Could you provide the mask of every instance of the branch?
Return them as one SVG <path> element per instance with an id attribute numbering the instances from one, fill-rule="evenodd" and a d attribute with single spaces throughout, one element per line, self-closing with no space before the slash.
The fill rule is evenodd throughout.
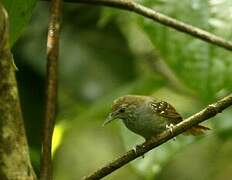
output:
<path id="1" fill-rule="evenodd" d="M 185 33 L 202 40 L 207 42 L 224 48 L 231 51 L 232 49 L 232 42 L 226 40 L 213 34 L 201 29 L 185 23 L 177 20 L 173 18 L 169 17 L 150 8 L 148 8 L 135 2 L 131 0 L 64 0 L 67 2 L 83 3 L 87 4 L 96 5 L 101 5 L 131 11 L 148 18 L 177 30 Z"/>
<path id="2" fill-rule="evenodd" d="M 144 55 L 144 59 L 151 71 L 159 73 L 159 74 L 165 78 L 165 82 L 167 82 L 171 87 L 172 88 L 178 91 L 183 94 L 189 95 L 190 96 L 194 96 L 194 92 L 185 86 L 178 78 L 175 74 L 168 66 L 158 53 L 157 51 L 153 50 L 153 51 L 148 53 Z"/>
<path id="3" fill-rule="evenodd" d="M 221 112 L 228 107 L 232 105 L 232 94 L 230 94 L 230 95 L 220 100 L 213 104 L 207 106 L 206 108 L 195 114 L 186 119 L 173 127 L 172 132 L 168 131 L 165 131 L 160 134 L 152 139 L 142 144 L 136 151 L 132 150 L 129 151 L 124 155 L 106 165 L 94 172 L 88 176 L 86 176 L 82 179 L 87 180 L 96 180 L 102 178 L 123 166 L 124 165 L 135 159 L 140 156 L 144 155 L 145 153 L 175 137 L 176 136 L 182 133 L 188 129 L 212 117 Z"/>
<path id="4" fill-rule="evenodd" d="M 47 67 L 46 90 L 46 98 L 45 113 L 43 133 L 42 147 L 42 151 L 40 169 L 40 179 L 45 180 L 52 180 L 52 162 L 51 155 L 52 137 L 55 121 L 56 116 L 57 96 L 57 83 L 58 65 L 59 43 L 60 26 L 61 6 L 61 0 L 51 0 L 51 15 L 48 29 L 47 46 Z"/>
<path id="5" fill-rule="evenodd" d="M 17 86 L 15 75 L 15 68 L 13 62 L 13 57 L 10 50 L 9 41 L 8 17 L 6 11 L 3 7 L 0 0 L 0 179 L 9 180 L 23 179 L 32 180 L 37 179 L 34 172 L 30 161 L 28 145 L 25 132 L 21 109 Z"/>

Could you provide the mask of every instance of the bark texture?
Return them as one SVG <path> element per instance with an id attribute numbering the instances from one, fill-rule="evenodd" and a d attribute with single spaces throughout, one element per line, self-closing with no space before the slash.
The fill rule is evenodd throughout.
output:
<path id="1" fill-rule="evenodd" d="M 36 179 L 33 169 L 30 162 L 29 153 L 24 126 L 20 105 L 15 74 L 15 68 L 13 62 L 13 57 L 10 51 L 8 40 L 8 18 L 7 14 L 0 1 L 0 180 L 32 180 Z"/>

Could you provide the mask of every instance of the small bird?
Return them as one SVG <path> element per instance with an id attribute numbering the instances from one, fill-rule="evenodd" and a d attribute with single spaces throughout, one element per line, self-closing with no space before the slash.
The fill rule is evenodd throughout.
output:
<path id="1" fill-rule="evenodd" d="M 172 127 L 182 121 L 183 119 L 180 114 L 176 112 L 176 110 L 173 106 L 168 103 L 164 101 L 160 101 L 154 98 L 149 96 L 133 95 L 126 95 L 114 100 L 111 111 L 108 116 L 106 120 L 103 124 L 103 126 L 111 122 L 115 119 L 121 119 L 127 128 L 133 132 L 144 137 L 146 141 L 150 139 L 165 130 L 170 129 L 172 133 Z M 209 128 L 201 125 L 196 125 L 185 132 L 185 134 L 198 135 L 203 134 L 205 130 L 209 130 Z"/>

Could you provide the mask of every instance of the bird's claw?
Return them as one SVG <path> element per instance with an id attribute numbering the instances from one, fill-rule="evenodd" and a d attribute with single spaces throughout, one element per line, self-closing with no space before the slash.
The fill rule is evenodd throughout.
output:
<path id="1" fill-rule="evenodd" d="M 134 151 L 136 155 L 138 151 L 138 149 L 145 147 L 144 146 L 144 145 L 137 145 L 133 147 L 133 151 Z M 146 156 L 143 154 L 142 157 L 143 158 Z"/>
<path id="2" fill-rule="evenodd" d="M 174 125 L 171 123 L 172 124 L 167 124 L 166 127 L 166 129 L 170 130 L 170 131 L 173 135 L 173 129 Z"/>
<path id="3" fill-rule="evenodd" d="M 171 123 L 172 124 L 167 124 L 166 127 L 166 129 L 170 130 L 170 131 L 173 136 L 173 129 L 174 125 Z M 176 140 L 176 137 L 174 137 L 173 140 Z"/>

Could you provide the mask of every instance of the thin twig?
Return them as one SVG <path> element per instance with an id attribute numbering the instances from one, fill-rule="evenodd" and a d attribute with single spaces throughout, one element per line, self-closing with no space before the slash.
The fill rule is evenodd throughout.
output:
<path id="1" fill-rule="evenodd" d="M 183 22 L 167 16 L 152 9 L 139 4 L 131 0 L 65 0 L 65 2 L 81 3 L 97 5 L 101 5 L 131 11 L 153 20 L 162 24 L 173 28 L 177 30 L 185 33 L 202 40 L 209 43 L 219 46 L 231 51 L 232 49 L 232 42 L 224 39 L 220 37 L 201 29 Z"/>
<path id="2" fill-rule="evenodd" d="M 204 109 L 190 117 L 178 124 L 173 127 L 172 132 L 168 131 L 165 131 L 152 139 L 137 147 L 141 147 L 137 149 L 136 152 L 133 150 L 128 151 L 127 153 L 115 160 L 104 166 L 91 174 L 90 175 L 83 178 L 85 180 L 95 180 L 100 179 L 106 176 L 126 164 L 140 156 L 144 155 L 145 153 L 175 137 L 176 136 L 182 133 L 186 130 L 212 117 L 221 112 L 228 107 L 232 105 L 232 94 L 230 94 L 230 95 L 220 100 L 213 104 L 209 105 Z"/>
<path id="3" fill-rule="evenodd" d="M 51 0 L 51 15 L 48 29 L 47 46 L 47 67 L 46 90 L 46 98 L 45 113 L 43 133 L 42 150 L 41 162 L 40 169 L 40 179 L 45 180 L 52 180 L 52 170 L 51 149 L 52 137 L 54 126 L 56 116 L 57 96 L 57 83 L 58 65 L 59 43 L 60 26 L 61 6 L 61 0 Z"/>

